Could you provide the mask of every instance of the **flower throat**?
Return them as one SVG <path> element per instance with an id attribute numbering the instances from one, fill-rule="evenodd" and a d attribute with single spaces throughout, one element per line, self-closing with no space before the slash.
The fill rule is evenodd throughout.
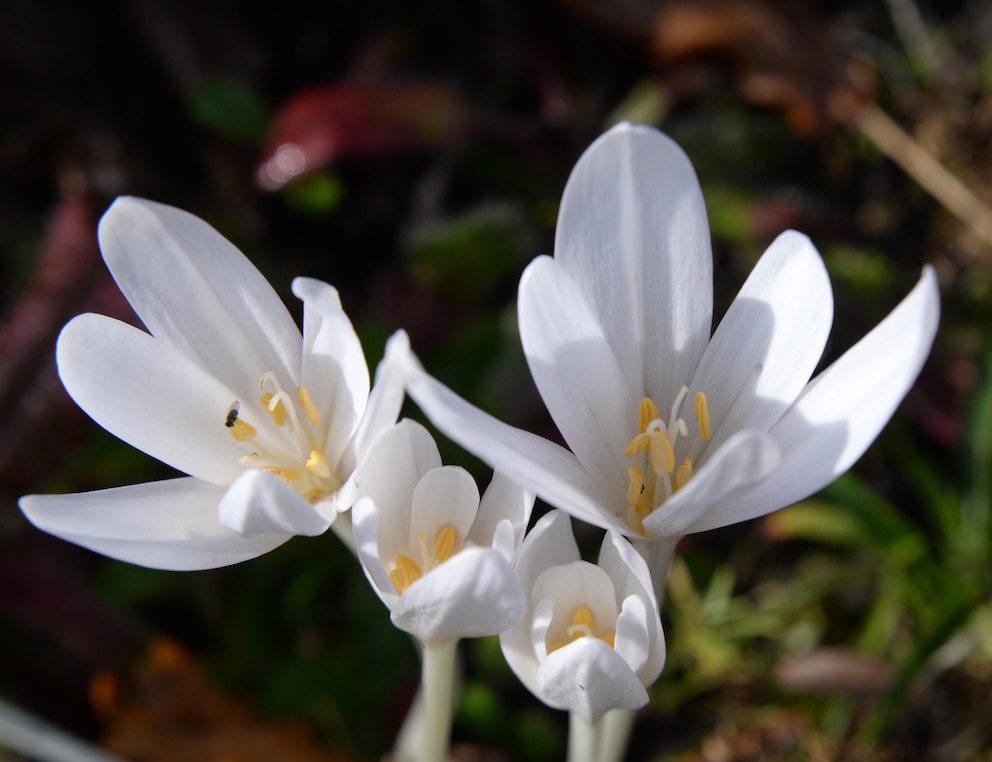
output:
<path id="1" fill-rule="evenodd" d="M 634 530 L 643 535 L 643 520 L 689 481 L 694 473 L 693 463 L 703 446 L 711 437 L 709 413 L 705 394 L 699 390 L 693 398 L 693 412 L 697 427 L 682 462 L 676 467 L 675 447 L 679 439 L 688 439 L 690 432 L 689 427 L 679 413 L 689 388 L 683 385 L 672 406 L 668 423 L 661 419 L 657 405 L 648 397 L 642 399 L 639 408 L 639 431 L 626 448 L 625 455 L 636 460 L 638 464 L 628 467 L 627 509 L 624 519 Z"/>

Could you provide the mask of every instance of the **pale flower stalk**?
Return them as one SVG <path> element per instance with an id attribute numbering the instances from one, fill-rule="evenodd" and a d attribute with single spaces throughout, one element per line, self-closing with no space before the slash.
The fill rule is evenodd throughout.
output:
<path id="1" fill-rule="evenodd" d="M 712 337 L 712 259 L 704 200 L 690 161 L 676 144 L 655 129 L 621 124 L 601 137 L 581 156 L 564 190 L 557 227 L 554 257 L 538 256 L 521 276 L 518 304 L 520 337 L 535 383 L 568 448 L 504 424 L 467 403 L 424 372 L 402 333 L 393 338 L 387 352 L 405 369 L 407 390 L 443 433 L 543 499 L 581 519 L 634 539 L 651 564 L 656 586 L 661 586 L 672 547 L 680 536 L 758 517 L 807 497 L 848 469 L 879 433 L 913 383 L 929 352 L 940 315 L 935 272 L 927 266 L 915 288 L 877 327 L 813 380 L 833 320 L 832 294 L 823 261 L 807 237 L 789 230 L 778 237 L 764 253 Z"/>
<path id="2" fill-rule="evenodd" d="M 213 568 L 251 559 L 276 547 L 294 535 L 320 535 L 357 497 L 354 472 L 371 441 L 397 418 L 402 399 L 402 386 L 386 381 L 372 391 L 363 349 L 333 287 L 314 279 L 296 278 L 292 292 L 304 302 L 303 336 L 283 303 L 258 270 L 229 242 L 199 218 L 175 208 L 135 198 L 118 198 L 99 223 L 100 246 L 107 266 L 148 332 L 103 315 L 85 314 L 73 319 L 58 337 L 57 358 L 60 377 L 71 396 L 96 422 L 124 441 L 184 473 L 185 477 L 73 495 L 25 496 L 19 504 L 30 521 L 43 530 L 106 555 L 143 566 L 181 570 Z"/>
<path id="3" fill-rule="evenodd" d="M 370 584 L 390 611 L 391 622 L 423 643 L 422 708 L 411 749 L 400 749 L 418 762 L 446 761 L 453 707 L 455 646 L 460 638 L 496 635 L 519 622 L 525 610 L 524 596 L 511 565 L 522 539 L 533 505 L 533 497 L 497 473 L 481 499 L 474 479 L 461 467 L 443 466 L 434 440 L 422 425 L 405 419 L 378 438 L 360 467 L 358 479 L 362 495 L 353 508 L 353 529 L 359 557 Z"/>
<path id="4" fill-rule="evenodd" d="M 611 710 L 635 710 L 649 703 L 646 689 L 658 679 L 665 661 L 665 643 L 657 601 L 646 562 L 623 536 L 610 530 L 603 539 L 597 564 L 581 560 L 567 513 L 553 511 L 541 518 L 528 535 L 519 552 L 514 568 L 527 597 L 527 610 L 520 624 L 501 634 L 500 641 L 504 656 L 516 675 L 533 694 L 551 707 L 570 711 L 574 738 L 570 743 L 570 760 L 622 758 L 621 752 L 600 748 L 598 740 L 601 720 Z"/>

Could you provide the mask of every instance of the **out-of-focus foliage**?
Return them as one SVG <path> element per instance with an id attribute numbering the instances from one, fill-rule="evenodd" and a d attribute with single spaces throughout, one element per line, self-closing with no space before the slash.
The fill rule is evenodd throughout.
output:
<path id="1" fill-rule="evenodd" d="M 285 295 L 295 274 L 335 283 L 375 365 L 388 334 L 403 326 L 430 371 L 471 400 L 511 423 L 554 437 L 518 346 L 514 304 L 517 277 L 532 256 L 551 252 L 558 199 L 572 162 L 605 127 L 620 119 L 655 122 L 683 145 L 700 174 L 713 229 L 718 316 L 774 235 L 791 226 L 809 234 L 825 258 L 834 287 L 836 321 L 824 361 L 828 363 L 886 314 L 930 261 L 938 269 L 944 300 L 941 330 L 929 365 L 892 424 L 851 473 L 811 500 L 765 519 L 687 539 L 672 570 L 665 615 L 669 662 L 635 728 L 630 760 L 992 760 L 992 250 L 858 128 L 858 110 L 880 107 L 987 204 L 992 200 L 992 12 L 983 1 L 784 4 L 753 0 L 632 0 L 610 6 L 582 0 L 347 4 L 114 2 L 82 5 L 40 0 L 6 7 L 0 30 L 0 498 L 0 695 L 74 732 L 134 754 L 184 741 L 183 759 L 207 759 L 220 748 L 242 760 L 276 742 L 287 759 L 375 759 L 388 751 L 417 685 L 417 657 L 411 641 L 393 629 L 355 562 L 333 536 L 294 540 L 266 557 L 230 569 L 179 575 L 124 566 L 42 535 L 28 526 L 14 504 L 22 493 L 93 489 L 171 475 L 91 425 L 60 390 L 52 355 L 56 333 L 69 316 L 89 310 L 133 320 L 96 254 L 95 222 L 115 195 L 131 193 L 178 205 L 203 216 L 242 248 Z M 537 704 L 506 668 L 494 638 L 465 643 L 455 757 L 486 753 L 535 762 L 563 757 L 565 719 Z M 482 466 L 442 439 L 442 455 L 489 479 Z M 583 548 L 598 547 L 598 531 L 577 526 Z M 238 753 L 231 735 L 258 742 Z"/>

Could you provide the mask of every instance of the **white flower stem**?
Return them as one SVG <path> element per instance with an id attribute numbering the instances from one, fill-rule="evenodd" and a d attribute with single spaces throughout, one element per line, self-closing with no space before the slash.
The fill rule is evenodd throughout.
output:
<path id="1" fill-rule="evenodd" d="M 618 708 L 609 711 L 603 715 L 599 723 L 598 752 L 597 759 L 601 762 L 621 762 L 625 755 L 635 718 L 635 711 L 627 708 Z"/>
<path id="2" fill-rule="evenodd" d="M 567 762 L 600 762 L 598 741 L 600 722 L 590 725 L 578 714 L 572 711 L 569 716 L 569 725 Z"/>
<path id="3" fill-rule="evenodd" d="M 454 700 L 455 661 L 458 639 L 453 639 L 437 644 L 425 644 L 423 653 L 421 689 L 425 702 L 424 725 L 422 729 L 421 750 L 417 762 L 447 762 Z"/>

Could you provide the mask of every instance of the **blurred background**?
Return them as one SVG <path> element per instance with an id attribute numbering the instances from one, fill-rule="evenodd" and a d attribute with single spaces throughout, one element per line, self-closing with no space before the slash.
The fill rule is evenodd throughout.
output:
<path id="1" fill-rule="evenodd" d="M 94 225 L 114 196 L 131 193 L 182 207 L 208 220 L 251 258 L 300 315 L 288 283 L 300 273 L 337 285 L 374 368 L 391 331 L 404 327 L 428 368 L 469 399 L 511 423 L 556 437 L 530 380 L 516 334 L 514 298 L 519 273 L 534 255 L 551 252 L 558 199 L 573 161 L 598 134 L 621 118 L 658 125 L 685 147 L 700 176 L 712 225 L 718 319 L 767 243 L 790 226 L 809 234 L 826 260 L 836 296 L 836 320 L 823 364 L 839 356 L 907 294 L 925 262 L 937 267 L 943 296 L 942 324 L 930 362 L 893 421 L 851 473 L 811 500 L 759 521 L 691 537 L 672 571 L 665 608 L 669 660 L 634 731 L 629 760 L 992 760 L 992 344 L 992 6 L 982 0 L 771 3 L 766 0 L 479 0 L 374 0 L 362 3 L 36 0 L 0 8 L 0 697 L 128 761 L 373 760 L 387 753 L 418 682 L 418 659 L 335 536 L 297 538 L 261 559 L 218 571 L 179 574 L 128 567 L 49 537 L 30 527 L 15 505 L 22 493 L 80 491 L 167 477 L 167 469 L 101 431 L 65 396 L 54 369 L 53 346 L 60 326 L 81 311 L 134 319 L 99 258 Z M 565 717 L 533 700 L 506 668 L 494 638 L 463 646 L 465 682 L 454 730 L 457 760 L 552 760 L 564 758 Z M 443 456 L 489 480 L 482 466 L 441 439 Z M 588 547 L 598 546 L 597 531 L 578 528 Z"/>

